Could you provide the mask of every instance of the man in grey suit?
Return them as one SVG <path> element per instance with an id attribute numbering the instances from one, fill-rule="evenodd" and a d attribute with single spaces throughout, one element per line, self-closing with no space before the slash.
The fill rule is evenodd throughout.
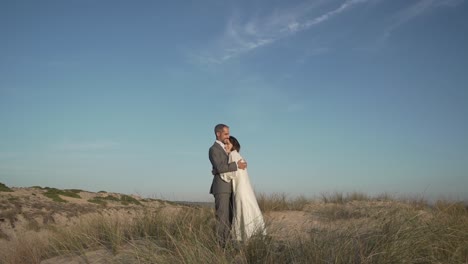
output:
<path id="1" fill-rule="evenodd" d="M 238 169 L 246 169 L 247 163 L 239 161 L 237 164 L 234 162 L 228 163 L 229 157 L 225 150 L 224 145 L 225 140 L 228 140 L 230 136 L 228 126 L 223 124 L 217 124 L 214 130 L 216 136 L 216 140 L 209 150 L 209 158 L 212 165 L 213 181 L 209 192 L 214 195 L 215 201 L 216 221 L 216 234 L 219 242 L 222 247 L 225 247 L 229 239 L 233 216 L 233 203 L 232 182 L 226 182 L 220 177 L 220 173 L 232 172 Z"/>

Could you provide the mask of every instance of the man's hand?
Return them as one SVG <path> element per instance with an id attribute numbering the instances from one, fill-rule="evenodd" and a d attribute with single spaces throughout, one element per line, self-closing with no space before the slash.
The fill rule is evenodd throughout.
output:
<path id="1" fill-rule="evenodd" d="M 237 162 L 238 169 L 245 169 L 247 166 L 247 162 L 244 160 L 242 159 Z"/>

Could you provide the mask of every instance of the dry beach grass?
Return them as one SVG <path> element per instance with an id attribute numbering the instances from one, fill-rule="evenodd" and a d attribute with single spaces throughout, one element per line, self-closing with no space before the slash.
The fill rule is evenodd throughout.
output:
<path id="1" fill-rule="evenodd" d="M 258 195 L 258 200 L 265 217 L 268 235 L 254 237 L 245 244 L 232 244 L 225 250 L 217 246 L 214 236 L 214 213 L 211 207 L 176 203 L 106 192 L 93 193 L 80 190 L 59 190 L 51 188 L 13 188 L 0 185 L 0 263 L 227 263 L 468 263 L 468 212 L 465 204 L 454 201 L 439 201 L 431 205 L 419 200 L 401 200 L 386 195 L 371 197 L 360 193 L 323 195 L 320 199 L 310 199 L 305 197 L 289 198 L 285 194 Z"/>

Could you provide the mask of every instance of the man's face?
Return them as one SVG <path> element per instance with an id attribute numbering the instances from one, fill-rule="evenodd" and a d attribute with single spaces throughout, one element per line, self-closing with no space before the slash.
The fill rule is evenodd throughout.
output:
<path id="1" fill-rule="evenodd" d="M 233 147 L 233 146 L 229 139 L 227 139 L 223 142 L 225 145 L 225 149 L 227 152 L 231 152 L 231 151 Z"/>
<path id="2" fill-rule="evenodd" d="M 226 139 L 229 139 L 230 135 L 229 128 L 225 127 L 222 131 L 217 133 L 218 139 L 220 141 L 224 143 Z"/>

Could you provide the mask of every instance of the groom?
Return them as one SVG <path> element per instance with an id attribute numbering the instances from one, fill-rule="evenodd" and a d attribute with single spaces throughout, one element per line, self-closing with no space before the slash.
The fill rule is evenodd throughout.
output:
<path id="1" fill-rule="evenodd" d="M 246 169 L 247 163 L 239 161 L 237 164 L 234 162 L 228 163 L 229 157 L 225 150 L 224 144 L 225 140 L 228 140 L 230 136 L 229 127 L 223 124 L 217 124 L 214 130 L 216 136 L 216 140 L 209 150 L 209 158 L 212 165 L 212 172 L 214 176 L 210 190 L 210 194 L 213 194 L 215 199 L 216 223 L 216 234 L 219 242 L 222 247 L 225 247 L 230 235 L 231 226 L 233 217 L 233 199 L 232 186 L 231 182 L 226 182 L 221 179 L 220 173 L 232 172 L 238 169 Z"/>

